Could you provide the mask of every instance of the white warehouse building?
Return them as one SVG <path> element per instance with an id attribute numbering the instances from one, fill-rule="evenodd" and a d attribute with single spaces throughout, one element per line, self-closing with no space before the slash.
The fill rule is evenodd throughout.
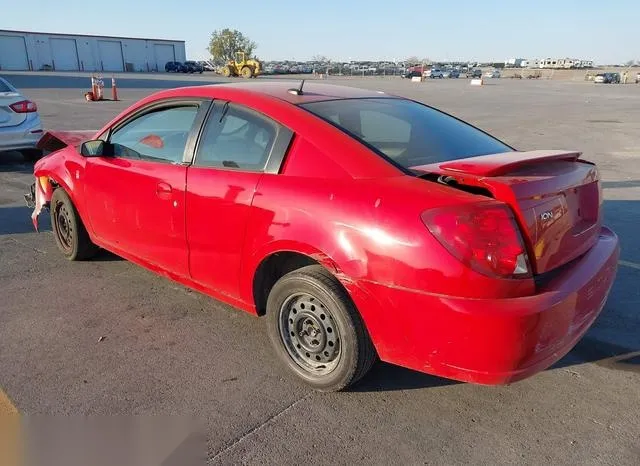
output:
<path id="1" fill-rule="evenodd" d="M 109 72 L 136 71 L 146 72 L 153 71 L 164 71 L 165 64 L 169 61 L 186 61 L 185 41 L 158 39 L 149 39 L 35 32 L 0 30 L 0 70 L 25 70 L 86 71 Z"/>

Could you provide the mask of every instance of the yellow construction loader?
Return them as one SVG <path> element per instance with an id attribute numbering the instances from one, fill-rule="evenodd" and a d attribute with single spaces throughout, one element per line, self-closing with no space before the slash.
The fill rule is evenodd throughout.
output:
<path id="1" fill-rule="evenodd" d="M 235 52 L 235 60 L 230 60 L 227 64 L 222 67 L 221 73 L 226 77 L 242 76 L 244 78 L 254 78 L 260 74 L 262 70 L 262 64 L 256 59 L 247 58 L 245 52 L 241 51 Z"/>

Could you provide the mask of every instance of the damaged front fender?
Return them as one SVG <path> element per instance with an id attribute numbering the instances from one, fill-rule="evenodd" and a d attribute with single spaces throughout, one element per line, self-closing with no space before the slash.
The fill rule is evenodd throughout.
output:
<path id="1" fill-rule="evenodd" d="M 34 227 L 38 232 L 38 218 L 44 208 L 48 208 L 54 189 L 59 186 L 73 197 L 75 182 L 84 168 L 83 160 L 79 156 L 77 149 L 83 142 L 92 138 L 97 131 L 47 131 L 39 141 L 38 146 L 46 155 L 36 162 L 34 169 L 35 182 L 24 196 L 26 202 L 29 207 L 34 209 L 31 216 Z"/>
<path id="2" fill-rule="evenodd" d="M 27 206 L 34 209 L 31 215 L 32 222 L 36 231 L 39 232 L 39 227 L 38 222 L 39 216 L 44 208 L 48 208 L 53 192 L 53 188 L 48 177 L 44 176 L 37 176 L 35 181 L 31 186 L 29 192 L 24 195 Z"/>

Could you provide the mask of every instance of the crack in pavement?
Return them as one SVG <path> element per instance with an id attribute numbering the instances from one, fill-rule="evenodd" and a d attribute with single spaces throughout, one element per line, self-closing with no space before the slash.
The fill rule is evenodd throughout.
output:
<path id="1" fill-rule="evenodd" d="M 308 393 L 291 403 L 280 411 L 269 417 L 266 420 L 250 429 L 240 436 L 235 438 L 228 444 L 221 449 L 217 451 L 214 455 L 207 458 L 207 464 L 212 464 L 212 462 L 256 432 L 277 419 L 292 409 L 301 402 L 304 401 L 313 395 L 313 391 Z"/>
<path id="2" fill-rule="evenodd" d="M 35 251 L 42 254 L 47 254 L 47 252 L 45 251 L 29 245 L 12 237 L 8 237 L 7 240 L 27 248 Z"/>

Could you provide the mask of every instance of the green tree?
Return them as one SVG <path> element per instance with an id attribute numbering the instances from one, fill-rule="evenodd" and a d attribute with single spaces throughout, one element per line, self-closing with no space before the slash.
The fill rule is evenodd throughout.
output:
<path id="1" fill-rule="evenodd" d="M 235 58 L 235 51 L 243 51 L 247 54 L 247 58 L 251 57 L 254 51 L 257 47 L 256 43 L 237 30 L 231 30 L 226 28 L 221 30 L 217 30 L 212 33 L 209 45 L 209 51 L 214 60 L 220 62 L 226 62 Z"/>

